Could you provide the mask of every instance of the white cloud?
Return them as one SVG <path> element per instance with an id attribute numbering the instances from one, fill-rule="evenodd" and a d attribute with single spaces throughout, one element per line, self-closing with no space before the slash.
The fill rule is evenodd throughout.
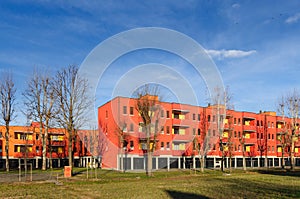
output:
<path id="1" fill-rule="evenodd" d="M 297 23 L 300 18 L 300 13 L 298 13 L 294 15 L 289 17 L 290 18 L 287 18 L 285 22 L 289 24 L 296 23 Z"/>
<path id="2" fill-rule="evenodd" d="M 232 8 L 234 8 L 238 9 L 240 6 L 238 3 L 236 3 L 232 5 Z"/>
<path id="3" fill-rule="evenodd" d="M 223 50 L 206 50 L 207 53 L 212 57 L 221 59 L 224 58 L 239 58 L 249 56 L 257 52 L 254 50 L 247 51 L 237 50 L 227 50 L 221 49 Z"/>

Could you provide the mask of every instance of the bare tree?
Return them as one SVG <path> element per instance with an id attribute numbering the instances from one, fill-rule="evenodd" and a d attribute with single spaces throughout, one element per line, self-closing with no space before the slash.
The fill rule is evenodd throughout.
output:
<path id="1" fill-rule="evenodd" d="M 5 143 L 6 163 L 6 171 L 9 171 L 9 137 L 10 137 L 9 133 L 10 127 L 10 123 L 15 117 L 15 102 L 16 90 L 11 73 L 5 73 L 2 75 L 2 79 L 0 84 L 0 88 L 1 108 L 1 118 L 5 124 Z"/>
<path id="2" fill-rule="evenodd" d="M 55 92 L 55 96 L 58 102 L 57 105 L 57 113 L 56 118 L 59 124 L 67 130 L 68 134 L 68 150 L 69 166 L 73 166 L 73 146 L 76 136 L 77 130 L 85 124 L 87 119 L 86 115 L 88 108 L 89 110 L 91 100 L 88 96 L 88 83 L 87 79 L 79 75 L 77 66 L 70 66 L 57 72 L 55 79 L 54 88 Z"/>
<path id="3" fill-rule="evenodd" d="M 55 101 L 54 94 L 53 83 L 53 79 L 47 75 L 42 75 L 36 72 L 35 71 L 28 83 L 27 88 L 23 94 L 25 98 L 24 104 L 26 108 L 25 114 L 31 119 L 37 120 L 39 122 L 40 136 L 42 139 L 42 148 L 43 146 L 42 155 L 42 170 L 46 170 L 47 150 L 48 135 L 48 131 L 50 127 L 50 124 L 54 117 L 54 109 L 53 109 Z M 52 161 L 50 157 L 50 167 L 52 166 L 51 161 Z M 43 129 L 45 130 L 43 134 Z M 51 157 L 51 151 L 50 154 Z"/>
<path id="4" fill-rule="evenodd" d="M 135 92 L 136 102 L 136 103 L 135 107 L 139 114 L 143 122 L 142 124 L 143 130 L 145 134 L 145 141 L 147 153 L 147 161 L 146 172 L 148 176 L 152 176 L 152 156 L 153 152 L 156 147 L 156 140 L 159 129 L 159 118 L 160 120 L 159 114 L 161 110 L 161 106 L 159 104 L 159 91 L 158 86 L 150 84 L 146 84 Z"/>
<path id="5" fill-rule="evenodd" d="M 119 143 L 119 147 L 117 147 L 121 150 L 119 152 L 121 157 L 120 166 L 121 171 L 125 172 L 124 165 L 124 149 L 126 153 L 126 150 L 128 142 L 127 137 L 128 136 L 125 131 L 126 131 L 127 127 L 127 124 L 125 122 L 121 122 L 116 128 L 116 132 L 118 139 Z"/>
<path id="6" fill-rule="evenodd" d="M 246 168 L 246 164 L 245 149 L 245 136 L 246 136 L 244 131 L 242 131 L 242 132 L 239 136 L 239 141 L 241 145 L 242 153 L 243 166 L 243 170 L 244 170 L 248 169 Z"/>
<path id="7" fill-rule="evenodd" d="M 294 157 L 295 149 L 295 143 L 297 139 L 299 136 L 299 123 L 298 119 L 299 115 L 300 95 L 296 89 L 295 89 L 290 93 L 286 94 L 282 99 L 280 104 L 279 105 L 282 110 L 281 111 L 283 115 L 286 113 L 289 118 L 290 122 L 290 127 L 286 129 L 288 131 L 288 135 L 286 137 L 286 141 L 289 141 L 288 144 L 290 147 L 290 151 L 289 149 L 291 161 L 291 170 L 294 170 L 295 164 L 295 155 Z"/>
<path id="8" fill-rule="evenodd" d="M 228 87 L 224 90 L 220 88 L 215 88 L 213 94 L 212 92 L 211 102 L 213 103 L 212 110 L 213 116 L 217 117 L 216 118 L 216 125 L 217 133 L 218 131 L 220 149 L 222 158 L 221 159 L 221 170 L 224 171 L 224 159 L 225 155 L 224 150 L 224 146 L 226 146 L 227 142 L 227 137 L 225 140 L 223 135 L 224 131 L 224 120 L 226 117 L 226 110 L 230 108 L 230 103 L 232 96 L 229 92 L 229 88 Z"/>
<path id="9" fill-rule="evenodd" d="M 225 145 L 224 152 L 225 156 L 228 156 L 229 158 L 229 168 L 230 174 L 232 170 L 232 166 L 233 148 L 233 117 L 227 110 L 225 126 L 224 128 L 224 132 L 226 129 L 227 137 L 227 141 Z"/>
<path id="10" fill-rule="evenodd" d="M 216 142 L 218 137 L 211 135 L 211 129 L 208 128 L 210 127 L 208 124 L 208 118 L 206 112 L 206 108 L 203 108 L 203 110 L 201 114 L 200 115 L 200 128 L 198 129 L 197 136 L 195 136 L 193 140 L 194 144 L 194 147 L 197 151 L 200 161 L 201 172 L 204 172 L 205 162 L 206 157 L 208 153 L 212 148 L 212 147 Z"/>
<path id="11" fill-rule="evenodd" d="M 277 138 L 279 141 L 281 145 L 281 168 L 283 169 L 285 168 L 285 164 L 284 157 L 286 148 L 290 142 L 289 139 L 289 135 L 286 122 L 285 113 L 285 100 L 283 95 L 279 101 L 278 106 L 278 110 L 282 117 L 282 119 L 281 123 L 282 123 L 281 129 L 282 129 L 279 133 Z"/>

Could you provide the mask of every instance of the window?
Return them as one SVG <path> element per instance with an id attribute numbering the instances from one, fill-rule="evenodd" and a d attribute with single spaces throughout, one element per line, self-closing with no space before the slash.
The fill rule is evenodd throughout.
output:
<path id="1" fill-rule="evenodd" d="M 130 107 L 130 115 L 134 115 L 134 108 L 132 107 Z"/>
<path id="2" fill-rule="evenodd" d="M 197 134 L 196 133 L 196 129 L 194 127 L 193 129 L 193 135 Z"/>
<path id="3" fill-rule="evenodd" d="M 215 130 L 213 130 L 213 136 L 215 136 Z"/>
<path id="4" fill-rule="evenodd" d="M 105 114 L 106 118 L 108 118 L 108 111 L 106 109 Z"/>
<path id="5" fill-rule="evenodd" d="M 211 129 L 209 129 L 208 132 L 208 136 L 211 136 Z"/>
<path id="6" fill-rule="evenodd" d="M 139 126 L 139 132 L 144 132 L 144 127 L 142 126 L 144 126 L 142 121 L 141 123 L 140 121 Z"/>
<path id="7" fill-rule="evenodd" d="M 259 133 L 257 133 L 257 139 L 259 139 Z"/>
<path id="8" fill-rule="evenodd" d="M 270 121 L 268 121 L 268 128 L 270 128 Z"/>
<path id="9" fill-rule="evenodd" d="M 240 139 L 241 135 L 240 130 L 238 133 L 238 136 Z"/>
<path id="10" fill-rule="evenodd" d="M 234 125 L 236 125 L 236 118 L 234 118 Z"/>
<path id="11" fill-rule="evenodd" d="M 161 110 L 161 117 L 164 117 L 164 110 Z"/>
<path id="12" fill-rule="evenodd" d="M 200 121 L 200 114 L 198 114 L 198 121 Z"/>
<path id="13" fill-rule="evenodd" d="M 169 118 L 170 118 L 169 111 L 166 111 L 166 117 Z"/>
<path id="14" fill-rule="evenodd" d="M 274 139 L 274 134 L 272 134 L 272 139 Z"/>
<path id="15" fill-rule="evenodd" d="M 2 151 L 2 146 L 0 144 L 0 154 Z"/>
<path id="16" fill-rule="evenodd" d="M 238 146 L 238 151 L 240 151 L 240 147 L 241 148 L 239 144 Z"/>
<path id="17" fill-rule="evenodd" d="M 197 115 L 193 114 L 193 120 L 196 120 L 196 116 Z"/>
<path id="18" fill-rule="evenodd" d="M 237 133 L 238 132 L 234 131 L 234 137 L 237 137 Z"/>
<path id="19" fill-rule="evenodd" d="M 130 131 L 133 132 L 134 130 L 134 126 L 132 122 L 130 125 Z"/>
<path id="20" fill-rule="evenodd" d="M 199 142 L 198 144 L 198 150 L 202 149 L 201 148 L 201 144 Z"/>
<path id="21" fill-rule="evenodd" d="M 161 134 L 164 134 L 164 126 L 162 126 L 161 129 Z"/>
<path id="22" fill-rule="evenodd" d="M 201 131 L 202 130 L 198 129 L 198 135 L 201 135 Z"/>
<path id="23" fill-rule="evenodd" d="M 272 128 L 274 128 L 274 122 L 272 122 L 271 125 Z"/>
<path id="24" fill-rule="evenodd" d="M 170 150 L 170 142 L 167 142 L 166 145 L 166 149 L 169 150 Z"/>
<path id="25" fill-rule="evenodd" d="M 213 122 L 217 121 L 216 120 L 216 116 L 214 114 L 213 116 Z"/>
<path id="26" fill-rule="evenodd" d="M 127 132 L 127 125 L 128 124 L 124 123 L 123 132 Z"/>
<path id="27" fill-rule="evenodd" d="M 208 122 L 210 122 L 210 115 L 208 115 Z"/>
<path id="28" fill-rule="evenodd" d="M 274 152 L 274 146 L 272 146 L 272 152 Z"/>
<path id="29" fill-rule="evenodd" d="M 134 150 L 134 143 L 131 139 L 130 144 L 130 149 L 133 150 Z"/>
<path id="30" fill-rule="evenodd" d="M 268 139 L 270 139 L 270 133 L 268 133 Z"/>
<path id="31" fill-rule="evenodd" d="M 164 150 L 164 142 L 161 142 L 161 150 Z"/>
<path id="32" fill-rule="evenodd" d="M 39 140 L 39 134 L 36 134 L 36 140 Z"/>
<path id="33" fill-rule="evenodd" d="M 123 106 L 123 114 L 127 114 L 127 106 Z"/>
<path id="34" fill-rule="evenodd" d="M 170 134 L 170 127 L 168 126 L 166 126 L 166 133 L 169 134 Z"/>

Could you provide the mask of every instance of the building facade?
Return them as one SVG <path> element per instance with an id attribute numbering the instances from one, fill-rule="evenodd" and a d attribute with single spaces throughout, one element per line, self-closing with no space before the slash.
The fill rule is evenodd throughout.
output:
<path id="1" fill-rule="evenodd" d="M 19 164 L 27 160 L 27 162 L 31 163 L 33 168 L 42 168 L 42 139 L 44 135 L 44 128 L 40 134 L 39 122 L 34 122 L 27 126 L 10 126 L 9 135 L 9 154 L 10 168 L 14 169 L 18 168 Z M 53 167 L 62 167 L 68 164 L 68 144 L 69 146 L 68 136 L 69 136 L 66 130 L 61 128 L 50 128 L 48 137 L 47 146 L 47 167 L 50 168 L 50 160 Z M 91 148 L 95 139 L 96 134 L 95 131 L 85 130 L 79 130 L 73 145 L 74 161 L 74 166 L 85 166 L 87 162 L 91 162 L 92 160 Z M 6 157 L 5 148 L 5 126 L 0 126 L 0 168 L 5 168 Z"/>
<path id="2" fill-rule="evenodd" d="M 205 167 L 216 167 L 220 166 L 220 160 L 224 156 L 224 167 L 229 167 L 230 163 L 232 168 L 243 167 L 243 158 L 247 167 L 257 167 L 268 166 L 273 167 L 290 164 L 290 157 L 293 152 L 296 162 L 296 166 L 300 166 L 300 148 L 298 120 L 296 122 L 289 118 L 285 118 L 281 116 L 277 116 L 275 112 L 261 112 L 257 113 L 229 110 L 221 114 L 220 107 L 213 106 L 203 107 L 174 103 L 158 102 L 160 107 L 159 114 L 159 128 L 155 134 L 152 164 L 153 169 L 190 168 L 200 168 L 200 158 L 205 155 Z M 105 168 L 121 170 L 137 170 L 146 168 L 147 150 L 145 144 L 145 135 L 142 123 L 142 119 L 136 109 L 136 104 L 137 100 L 132 98 L 117 97 L 98 108 L 98 116 L 101 145 L 98 150 L 102 157 L 102 167 Z M 294 147 L 288 141 L 293 121 L 295 127 Z"/>

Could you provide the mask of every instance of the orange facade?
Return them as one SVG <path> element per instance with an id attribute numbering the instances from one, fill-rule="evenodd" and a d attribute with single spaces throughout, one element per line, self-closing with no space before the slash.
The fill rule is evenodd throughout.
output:
<path id="1" fill-rule="evenodd" d="M 16 167 L 18 159 L 26 159 L 34 164 L 36 168 L 41 167 L 42 153 L 42 138 L 44 134 L 44 128 L 40 134 L 39 123 L 34 122 L 29 126 L 10 126 L 9 135 L 9 158 L 12 163 L 12 167 Z M 54 167 L 61 167 L 68 162 L 66 161 L 61 161 L 68 158 L 68 134 L 66 130 L 61 128 L 50 128 L 49 132 L 47 144 L 47 159 L 50 159 L 50 154 L 52 160 L 55 164 Z M 90 156 L 90 154 L 80 136 L 83 138 L 90 131 L 78 131 L 78 135 L 74 145 L 73 144 L 74 158 L 78 159 L 81 157 Z M 1 162 L 0 167 L 4 168 L 4 161 L 6 160 L 5 145 L 5 126 L 0 126 L 0 156 Z"/>
<path id="2" fill-rule="evenodd" d="M 227 110 L 226 115 L 222 113 L 223 110 L 214 106 L 203 107 L 174 103 L 160 102 L 159 123 L 159 129 L 156 133 L 153 156 L 153 169 L 166 168 L 177 168 L 198 167 L 200 155 L 205 155 L 207 160 L 206 166 L 211 167 L 215 167 L 217 162 L 223 155 L 227 166 L 230 156 L 232 160 L 235 168 L 241 166 L 241 157 L 247 157 L 247 166 L 264 166 L 263 159 L 267 159 L 269 166 L 280 166 L 280 160 L 283 150 L 285 159 L 288 163 L 291 147 L 287 145 L 283 145 L 281 137 L 283 131 L 291 127 L 291 119 L 277 116 L 275 112 L 264 112 L 256 113 Z M 145 162 L 146 148 L 144 144 L 145 135 L 141 124 L 142 120 L 136 109 L 136 99 L 117 97 L 98 108 L 98 115 L 101 144 L 102 166 L 105 168 L 112 168 L 119 169 L 123 160 L 123 168 L 131 169 L 145 169 Z M 300 144 L 298 136 L 295 141 L 294 153 L 296 157 L 300 156 L 299 150 Z M 295 162 L 299 164 L 298 157 Z M 298 125 L 295 133 L 298 133 Z M 222 127 L 218 128 L 221 123 Z"/>

